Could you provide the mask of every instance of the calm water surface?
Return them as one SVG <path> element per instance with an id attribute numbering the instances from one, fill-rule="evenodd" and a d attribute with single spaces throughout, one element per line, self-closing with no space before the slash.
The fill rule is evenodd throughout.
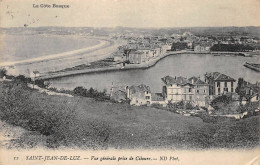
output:
<path id="1" fill-rule="evenodd" d="M 5 62 L 12 61 L 24 60 L 52 54 L 56 54 L 60 53 L 79 49 L 96 45 L 99 43 L 96 39 L 87 38 L 75 35 L 48 35 L 44 34 L 24 35 L 0 35 L 0 53 L 1 59 L 5 61 Z"/>
<path id="2" fill-rule="evenodd" d="M 247 80 L 254 83 L 260 79 L 260 74 L 254 71 L 243 66 L 244 62 L 259 63 L 259 57 L 246 57 L 224 56 L 215 56 L 208 54 L 182 54 L 178 55 L 172 55 L 165 58 L 161 60 L 154 66 L 148 69 L 144 69 L 110 72 L 99 73 L 78 75 L 66 77 L 55 79 L 50 80 L 52 87 L 68 89 L 73 89 L 78 86 L 83 86 L 87 88 L 93 87 L 99 90 L 107 89 L 109 91 L 111 87 L 113 82 L 114 85 L 122 85 L 145 84 L 150 86 L 152 92 L 161 92 L 163 84 L 161 78 L 167 75 L 174 76 L 185 76 L 183 77 L 200 76 L 203 80 L 205 72 L 212 72 L 217 71 L 228 75 L 236 79 L 242 77 Z"/>

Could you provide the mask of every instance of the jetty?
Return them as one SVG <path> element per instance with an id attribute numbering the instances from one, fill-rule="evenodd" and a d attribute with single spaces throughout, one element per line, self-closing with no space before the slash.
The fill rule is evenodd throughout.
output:
<path id="1" fill-rule="evenodd" d="M 255 64 L 246 62 L 244 65 L 246 67 L 258 72 L 260 72 L 260 64 Z"/>

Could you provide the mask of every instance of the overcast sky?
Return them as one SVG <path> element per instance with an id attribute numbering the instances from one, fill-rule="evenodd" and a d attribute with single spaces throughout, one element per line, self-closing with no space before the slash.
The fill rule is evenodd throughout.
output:
<path id="1" fill-rule="evenodd" d="M 83 26 L 96 27 L 112 27 L 116 26 L 135 27 L 182 27 L 205 26 L 260 26 L 260 0 L 0 0 L 0 27 L 22 27 L 26 23 L 29 27 L 50 26 L 62 26 L 79 27 Z M 57 8 L 45 9 L 47 8 L 33 8 L 33 4 L 48 4 L 52 5 L 53 3 L 63 5 L 70 5 L 70 8 L 63 9 Z"/>

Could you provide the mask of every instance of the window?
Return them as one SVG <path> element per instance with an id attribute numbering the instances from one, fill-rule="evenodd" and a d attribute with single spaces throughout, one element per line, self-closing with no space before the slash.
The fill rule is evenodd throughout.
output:
<path id="1" fill-rule="evenodd" d="M 192 95 L 189 96 L 190 100 L 192 100 Z"/>
<path id="2" fill-rule="evenodd" d="M 218 88 L 218 94 L 220 94 L 220 88 Z"/>
<path id="3" fill-rule="evenodd" d="M 206 93 L 206 90 L 204 90 L 204 93 Z"/>
<path id="4" fill-rule="evenodd" d="M 191 87 L 190 89 L 189 87 L 189 94 L 192 90 Z"/>
<path id="5" fill-rule="evenodd" d="M 146 99 L 150 99 L 150 96 L 146 96 Z"/>
<path id="6" fill-rule="evenodd" d="M 217 82 L 217 87 L 220 87 L 220 82 Z"/>
<path id="7" fill-rule="evenodd" d="M 226 92 L 228 92 L 228 88 L 226 88 L 222 89 Z"/>
<path id="8" fill-rule="evenodd" d="M 227 82 L 225 82 L 225 87 L 227 87 Z"/>
<path id="9" fill-rule="evenodd" d="M 233 80 L 231 83 L 231 87 L 233 87 Z"/>
<path id="10" fill-rule="evenodd" d="M 198 95 L 199 94 L 199 90 L 197 90 Z"/>
<path id="11" fill-rule="evenodd" d="M 234 88 L 231 88 L 231 92 L 234 92 L 233 89 Z"/>
<path id="12" fill-rule="evenodd" d="M 249 94 L 249 90 L 247 88 L 246 90 L 246 94 Z"/>

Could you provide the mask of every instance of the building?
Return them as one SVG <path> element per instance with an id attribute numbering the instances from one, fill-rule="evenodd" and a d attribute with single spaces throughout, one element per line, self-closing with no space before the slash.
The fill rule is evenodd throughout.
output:
<path id="1" fill-rule="evenodd" d="M 194 100 L 196 105 L 201 106 L 207 107 L 208 106 L 206 99 L 209 95 L 209 85 L 205 82 L 200 79 L 200 77 L 192 77 L 188 79 L 191 84 L 195 85 L 194 90 L 195 90 L 194 93 L 195 93 L 194 96 Z"/>
<path id="2" fill-rule="evenodd" d="M 138 86 L 135 86 L 127 87 L 127 97 L 130 101 L 130 105 L 134 105 L 138 106 L 143 105 L 150 105 L 151 103 L 151 94 L 150 87 L 143 84 L 142 84 Z"/>
<path id="3" fill-rule="evenodd" d="M 113 53 L 113 61 L 116 62 L 122 62 L 126 61 L 126 57 L 125 57 L 123 52 L 118 51 L 118 52 Z"/>
<path id="4" fill-rule="evenodd" d="M 130 51 L 129 56 L 129 58 L 128 59 L 131 64 L 141 64 L 141 63 L 146 61 L 146 56 L 144 52 L 142 51 Z"/>
<path id="5" fill-rule="evenodd" d="M 164 99 L 163 94 L 161 93 L 151 93 L 151 104 L 159 104 L 163 106 L 166 106 L 167 105 L 165 100 Z"/>
<path id="6" fill-rule="evenodd" d="M 143 52 L 144 52 L 145 56 L 145 59 L 148 60 L 150 60 L 148 59 L 153 57 L 153 50 L 149 48 L 143 47 L 141 47 L 137 50 Z"/>
<path id="7" fill-rule="evenodd" d="M 110 95 L 110 99 L 115 101 L 118 102 L 122 102 L 127 100 L 127 92 L 126 87 L 122 86 L 113 86 L 111 89 Z"/>
<path id="8" fill-rule="evenodd" d="M 232 92 L 231 93 L 235 92 L 236 84 L 236 80 L 224 74 L 222 74 L 218 72 L 214 72 L 210 73 L 206 73 L 205 76 L 205 81 L 208 85 L 209 83 L 209 95 L 219 95 L 224 94 L 228 92 Z"/>
<path id="9" fill-rule="evenodd" d="M 258 84 L 252 84 L 248 82 L 244 82 L 245 96 L 246 97 L 249 99 L 250 99 L 251 102 L 257 102 L 259 101 L 259 97 L 260 87 L 259 88 Z"/>
<path id="10" fill-rule="evenodd" d="M 177 77 L 165 76 L 162 80 L 165 85 L 163 87 L 163 95 L 165 99 L 166 102 L 177 102 L 181 101 L 190 102 L 194 104 L 195 105 L 202 106 L 206 106 L 205 99 L 206 101 L 206 96 L 208 96 L 208 84 L 196 77 L 191 77 L 193 78 L 188 79 L 184 77 Z"/>
<path id="11" fill-rule="evenodd" d="M 161 53 L 164 54 L 169 50 L 171 50 L 171 45 L 164 44 L 166 45 L 162 45 L 161 48 Z"/>
<path id="12" fill-rule="evenodd" d="M 210 50 L 210 46 L 204 45 L 197 45 L 194 47 L 194 51 L 199 52 L 209 52 Z"/>

